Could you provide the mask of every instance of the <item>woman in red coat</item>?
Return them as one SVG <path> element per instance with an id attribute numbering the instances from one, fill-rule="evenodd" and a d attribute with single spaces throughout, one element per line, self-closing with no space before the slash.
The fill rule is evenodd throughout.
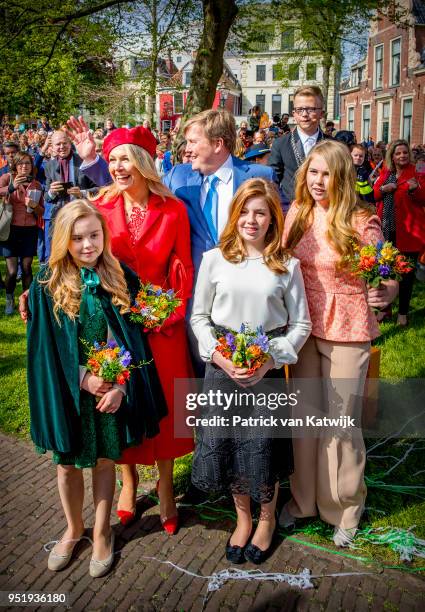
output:
<path id="1" fill-rule="evenodd" d="M 420 175 L 416 173 L 408 143 L 404 140 L 395 140 L 389 146 L 386 157 L 386 164 L 374 186 L 374 193 L 378 214 L 382 221 L 382 228 L 385 239 L 392 242 L 403 253 L 415 261 L 420 253 L 425 250 L 425 184 Z M 400 283 L 398 325 L 407 325 L 407 317 L 413 286 L 415 270 L 405 275 Z"/>
<path id="2" fill-rule="evenodd" d="M 160 513 L 163 526 L 168 533 L 174 533 L 177 528 L 177 512 L 173 494 L 173 459 L 193 451 L 193 441 L 191 437 L 180 439 L 174 438 L 174 378 L 189 378 L 193 376 L 187 340 L 185 321 L 186 302 L 191 295 L 193 279 L 193 268 L 191 259 L 189 222 L 185 206 L 162 183 L 155 169 L 153 159 L 156 149 L 156 140 L 149 130 L 140 127 L 132 129 L 121 128 L 113 131 L 105 139 L 103 145 L 104 158 L 109 164 L 109 171 L 113 181 L 112 185 L 103 188 L 94 203 L 106 218 L 111 236 L 112 253 L 137 273 L 142 282 L 148 282 L 176 290 L 183 303 L 164 323 L 160 330 L 149 331 L 149 342 L 168 406 L 168 416 L 160 422 L 160 433 L 155 438 L 143 441 L 142 445 L 127 449 L 121 458 L 123 477 L 123 486 L 119 500 L 117 513 L 123 525 L 134 518 L 138 477 L 135 463 L 151 465 L 157 463 L 160 476 L 159 485 Z M 80 155 L 87 160 L 95 155 L 90 146 L 92 140 L 83 133 L 85 127 L 83 122 L 73 126 L 72 120 L 69 124 Z"/>

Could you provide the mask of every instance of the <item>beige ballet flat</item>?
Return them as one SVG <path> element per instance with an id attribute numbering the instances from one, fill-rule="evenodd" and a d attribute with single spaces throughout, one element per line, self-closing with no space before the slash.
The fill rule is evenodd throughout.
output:
<path id="1" fill-rule="evenodd" d="M 105 559 L 100 561 L 92 558 L 90 561 L 89 572 L 91 577 L 96 578 L 101 577 L 108 573 L 112 566 L 114 559 L 114 551 L 115 535 L 114 531 L 111 531 L 111 554 Z"/>
<path id="2" fill-rule="evenodd" d="M 81 540 L 84 536 L 81 537 L 81 538 L 73 540 L 66 540 L 75 543 L 71 551 L 67 554 L 60 554 L 56 553 L 54 547 L 51 551 L 48 558 L 48 569 L 52 571 L 59 571 L 67 567 L 70 562 L 76 546 Z"/>

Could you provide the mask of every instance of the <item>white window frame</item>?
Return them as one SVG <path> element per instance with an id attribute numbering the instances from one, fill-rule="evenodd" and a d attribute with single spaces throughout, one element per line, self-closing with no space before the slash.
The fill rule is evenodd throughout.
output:
<path id="1" fill-rule="evenodd" d="M 383 87 L 384 65 L 384 45 L 385 44 L 381 43 L 379 44 L 374 46 L 374 58 L 373 73 L 373 77 L 374 89 L 380 89 Z M 377 83 L 376 60 L 377 49 L 381 47 L 382 49 L 381 68 L 381 83 L 379 86 Z"/>
<path id="2" fill-rule="evenodd" d="M 389 129 L 388 142 L 391 142 L 392 138 L 391 135 L 392 129 L 391 131 L 392 125 L 392 113 L 393 107 L 391 99 L 386 99 L 378 101 L 377 117 L 377 141 L 381 141 L 383 138 L 383 105 L 389 103 L 389 116 L 388 120 L 389 124 Z"/>
<path id="3" fill-rule="evenodd" d="M 399 87 L 401 83 L 401 73 L 402 65 L 401 61 L 402 53 L 402 40 L 401 36 L 395 38 L 390 40 L 390 49 L 389 78 L 389 87 Z M 400 41 L 400 61 L 399 80 L 398 84 L 393 84 L 393 46 L 396 41 Z"/>
<path id="4" fill-rule="evenodd" d="M 400 121 L 400 138 L 407 140 L 410 145 L 412 138 L 413 123 L 414 111 L 414 97 L 411 95 L 401 98 Z M 407 100 L 411 102 L 411 110 L 410 131 L 410 135 L 409 139 L 405 137 L 404 132 L 404 106 Z"/>
<path id="5" fill-rule="evenodd" d="M 346 129 L 350 131 L 355 131 L 355 105 L 349 105 L 351 106 L 347 106 L 347 127 Z M 353 111 L 353 116 L 352 120 L 353 122 L 352 129 L 350 126 L 350 111 Z"/>
<path id="6" fill-rule="evenodd" d="M 363 142 L 369 139 L 371 131 L 371 112 L 372 106 L 371 102 L 368 102 L 363 104 L 362 103 L 361 121 L 361 141 Z M 366 139 L 364 132 L 364 111 L 365 107 L 369 107 L 369 132 Z"/>

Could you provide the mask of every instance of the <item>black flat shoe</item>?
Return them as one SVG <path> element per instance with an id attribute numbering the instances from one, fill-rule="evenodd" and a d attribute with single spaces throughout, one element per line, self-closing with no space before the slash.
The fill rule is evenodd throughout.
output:
<path id="1" fill-rule="evenodd" d="M 245 558 L 244 554 L 246 549 L 246 545 L 242 547 L 235 545 L 234 546 L 230 545 L 230 537 L 226 545 L 226 559 L 233 564 L 241 564 L 245 562 Z"/>
<path id="2" fill-rule="evenodd" d="M 245 547 L 244 554 L 246 560 L 254 564 L 259 565 L 263 563 L 270 555 L 272 551 L 273 545 L 277 536 L 279 527 L 278 521 L 276 515 L 276 524 L 269 547 L 264 551 L 262 550 L 251 542 Z"/>

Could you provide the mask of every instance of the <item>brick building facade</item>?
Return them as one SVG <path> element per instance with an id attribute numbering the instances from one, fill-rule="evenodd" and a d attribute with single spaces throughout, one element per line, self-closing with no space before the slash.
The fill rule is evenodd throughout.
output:
<path id="1" fill-rule="evenodd" d="M 386 17 L 372 23 L 368 44 L 367 58 L 351 67 L 351 76 L 340 91 L 341 103 L 340 124 L 341 128 L 355 131 L 358 141 L 372 140 L 388 142 L 398 138 L 405 138 L 411 143 L 425 143 L 425 4 L 423 0 L 403 0 L 403 4 L 409 12 L 407 28 L 395 25 Z"/>

